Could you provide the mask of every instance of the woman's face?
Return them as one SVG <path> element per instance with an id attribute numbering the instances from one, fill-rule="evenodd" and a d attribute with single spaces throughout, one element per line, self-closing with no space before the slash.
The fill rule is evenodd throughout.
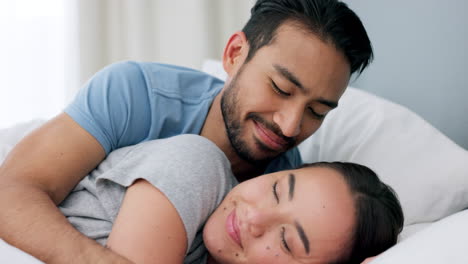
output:
<path id="1" fill-rule="evenodd" d="M 214 259 L 220 263 L 324 263 L 335 259 L 340 256 L 351 236 L 355 220 L 354 215 L 355 211 L 353 199 L 349 189 L 342 176 L 336 171 L 329 168 L 313 167 L 279 172 L 258 177 L 240 184 L 233 189 L 207 221 L 203 233 L 205 245 Z"/>

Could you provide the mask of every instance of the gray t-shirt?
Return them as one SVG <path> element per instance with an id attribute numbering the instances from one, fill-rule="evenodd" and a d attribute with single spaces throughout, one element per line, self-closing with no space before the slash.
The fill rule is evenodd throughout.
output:
<path id="1" fill-rule="evenodd" d="M 213 143 L 207 139 L 196 135 L 181 135 L 173 137 L 144 142 L 137 145 L 123 148 L 114 151 L 93 171 L 80 182 L 59 206 L 61 210 L 74 227 L 87 236 L 104 245 L 110 233 L 124 197 L 126 189 L 137 179 L 145 179 L 160 190 L 172 203 L 181 217 L 186 230 L 188 246 L 184 263 L 204 263 L 206 259 L 206 252 L 202 239 L 202 229 L 205 222 L 231 188 L 236 185 L 237 181 L 231 171 L 229 161 L 222 151 Z"/>

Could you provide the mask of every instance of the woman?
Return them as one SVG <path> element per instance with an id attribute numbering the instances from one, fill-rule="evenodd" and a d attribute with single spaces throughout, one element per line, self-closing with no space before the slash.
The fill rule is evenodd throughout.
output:
<path id="1" fill-rule="evenodd" d="M 373 172 L 361 165 L 342 163 L 317 163 L 294 170 L 267 174 L 239 184 L 229 192 L 237 183 L 231 172 L 229 162 L 222 152 L 209 140 L 195 135 L 183 135 L 167 139 L 151 141 L 112 152 L 102 164 L 81 182 L 60 206 L 61 210 L 78 230 L 136 263 L 350 263 L 358 263 L 366 257 L 378 254 L 395 243 L 403 223 L 403 215 L 397 199 L 389 187 L 379 181 Z"/>

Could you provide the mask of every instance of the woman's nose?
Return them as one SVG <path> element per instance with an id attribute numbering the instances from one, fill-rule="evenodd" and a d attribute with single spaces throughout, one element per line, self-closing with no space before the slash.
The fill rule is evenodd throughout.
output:
<path id="1" fill-rule="evenodd" d="M 254 237 L 261 237 L 273 224 L 276 218 L 269 208 L 260 208 L 250 207 L 247 212 L 246 221 L 248 232 Z"/>

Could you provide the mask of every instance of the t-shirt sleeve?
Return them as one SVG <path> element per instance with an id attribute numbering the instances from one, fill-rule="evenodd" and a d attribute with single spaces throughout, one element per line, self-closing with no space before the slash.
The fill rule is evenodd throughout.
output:
<path id="1" fill-rule="evenodd" d="M 99 176 L 96 183 L 100 197 L 109 214 L 111 219 L 115 220 L 126 189 L 137 179 L 145 179 L 160 190 L 171 202 L 179 214 L 184 224 L 188 242 L 187 253 L 190 248 L 198 230 L 200 230 L 209 216 L 223 199 L 225 195 L 236 183 L 231 171 L 229 161 L 222 151 L 213 143 L 207 139 L 196 135 L 181 135 L 175 137 L 144 142 L 138 145 L 128 152 L 121 162 L 105 173 Z"/>
<path id="2" fill-rule="evenodd" d="M 105 150 L 107 155 L 110 151 L 118 148 L 139 143 L 146 137 L 150 128 L 151 113 L 149 99 L 149 94 L 144 74 L 138 63 L 134 62 L 121 62 L 109 66 L 100 71 L 91 78 L 79 92 L 73 101 L 65 110 L 77 123 L 90 133 L 98 140 Z"/>

